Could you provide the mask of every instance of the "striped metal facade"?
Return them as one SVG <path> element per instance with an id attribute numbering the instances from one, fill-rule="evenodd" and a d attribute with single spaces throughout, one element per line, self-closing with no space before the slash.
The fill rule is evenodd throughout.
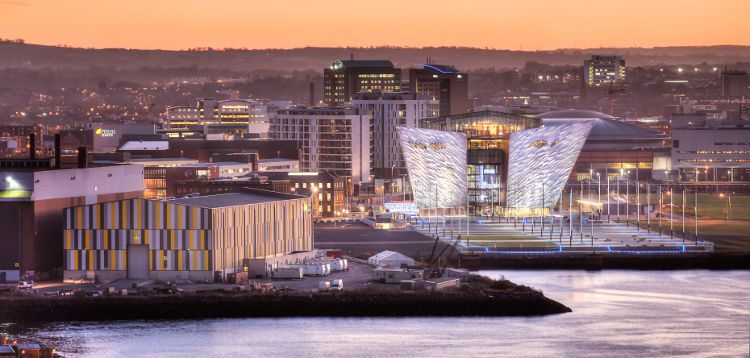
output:
<path id="1" fill-rule="evenodd" d="M 130 199 L 68 208 L 64 210 L 65 224 L 64 237 L 65 269 L 72 271 L 127 271 L 127 249 L 130 244 L 149 245 L 149 271 L 216 271 L 240 266 L 244 258 L 258 258 L 298 251 L 311 250 L 313 245 L 312 220 L 308 208 L 309 198 L 295 199 L 217 208 L 207 208 L 147 199 Z"/>

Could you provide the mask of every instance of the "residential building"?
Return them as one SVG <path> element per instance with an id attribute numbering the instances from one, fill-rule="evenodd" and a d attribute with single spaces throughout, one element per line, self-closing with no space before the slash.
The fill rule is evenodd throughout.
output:
<path id="1" fill-rule="evenodd" d="M 437 116 L 440 102 L 425 95 L 401 92 L 399 93 L 360 93 L 355 95 L 352 103 L 353 107 L 359 108 L 359 113 L 365 113 L 371 116 L 369 127 L 371 135 L 370 140 L 370 172 L 377 178 L 397 178 L 407 174 L 406 167 L 399 142 L 397 130 L 398 127 L 418 128 L 423 119 Z"/>
<path id="2" fill-rule="evenodd" d="M 400 92 L 401 70 L 394 67 L 390 61 L 384 60 L 356 60 L 352 59 L 348 60 L 335 60 L 329 68 L 324 69 L 324 105 L 334 107 L 350 106 L 354 94 L 362 92 Z"/>
<path id="3" fill-rule="evenodd" d="M 310 172 L 329 171 L 341 176 L 351 177 L 354 182 L 370 182 L 370 125 L 371 115 L 361 113 L 355 108 L 295 108 L 277 111 L 271 118 L 271 125 L 269 134 L 272 140 L 289 141 L 295 141 L 301 149 L 300 163 L 301 171 Z"/>
<path id="4" fill-rule="evenodd" d="M 271 173 L 259 173 L 272 181 L 285 180 L 289 182 L 291 192 L 312 197 L 313 215 L 317 217 L 331 217 L 344 215 L 344 211 L 347 207 L 347 200 L 351 195 L 352 185 L 351 178 L 337 175 L 331 172 L 273 172 Z"/>
<path id="5" fill-rule="evenodd" d="M 428 63 L 420 66 L 422 67 L 409 69 L 409 91 L 419 94 L 425 95 L 434 100 L 439 100 L 440 105 L 439 116 L 457 115 L 466 113 L 472 108 L 468 96 L 468 74 L 463 72 L 458 71 L 454 66 L 442 65 Z"/>

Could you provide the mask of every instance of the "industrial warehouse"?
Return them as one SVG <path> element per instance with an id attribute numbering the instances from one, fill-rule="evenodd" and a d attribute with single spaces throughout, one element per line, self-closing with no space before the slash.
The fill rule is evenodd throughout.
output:
<path id="1" fill-rule="evenodd" d="M 68 208 L 64 210 L 65 228 L 63 236 L 65 263 L 64 279 L 69 280 L 92 279 L 107 281 L 125 278 L 139 280 L 151 279 L 161 281 L 181 279 L 202 282 L 210 282 L 242 269 L 243 261 L 281 256 L 289 253 L 313 250 L 312 214 L 309 197 L 252 189 L 243 189 L 238 192 L 201 196 L 193 196 L 171 200 L 129 199 Z"/>

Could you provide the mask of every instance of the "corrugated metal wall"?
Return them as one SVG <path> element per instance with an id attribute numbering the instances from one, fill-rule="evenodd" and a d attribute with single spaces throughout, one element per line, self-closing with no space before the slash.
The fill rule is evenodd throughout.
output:
<path id="1" fill-rule="evenodd" d="M 211 210 L 158 201 L 138 199 L 129 199 L 115 202 L 102 203 L 64 209 L 65 225 L 64 236 L 65 264 L 66 270 L 127 270 L 127 244 L 150 245 L 150 270 L 211 270 Z"/>
<path id="2" fill-rule="evenodd" d="M 278 255 L 296 251 L 313 250 L 312 217 L 309 208 L 310 199 L 298 199 L 212 209 L 194 207 L 153 200 L 130 199 L 64 209 L 65 220 L 64 241 L 66 270 L 127 270 L 127 244 L 144 244 L 150 247 L 149 264 L 151 271 L 192 270 L 203 270 L 210 271 L 240 267 L 243 259 Z"/>

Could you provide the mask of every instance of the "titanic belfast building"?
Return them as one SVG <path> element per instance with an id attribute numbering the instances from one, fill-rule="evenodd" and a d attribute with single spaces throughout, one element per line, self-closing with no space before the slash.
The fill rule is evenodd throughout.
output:
<path id="1" fill-rule="evenodd" d="M 668 137 L 656 131 L 636 124 L 623 122 L 605 114 L 593 111 L 569 109 L 549 112 L 532 117 L 493 111 L 480 111 L 457 115 L 422 120 L 422 128 L 465 133 L 467 142 L 467 154 L 468 196 L 471 214 L 478 215 L 487 214 L 501 207 L 554 207 L 555 196 L 538 199 L 541 188 L 532 188 L 533 184 L 539 186 L 544 182 L 548 192 L 558 194 L 567 183 L 611 179 L 650 180 L 652 172 L 666 169 L 669 148 Z"/>

